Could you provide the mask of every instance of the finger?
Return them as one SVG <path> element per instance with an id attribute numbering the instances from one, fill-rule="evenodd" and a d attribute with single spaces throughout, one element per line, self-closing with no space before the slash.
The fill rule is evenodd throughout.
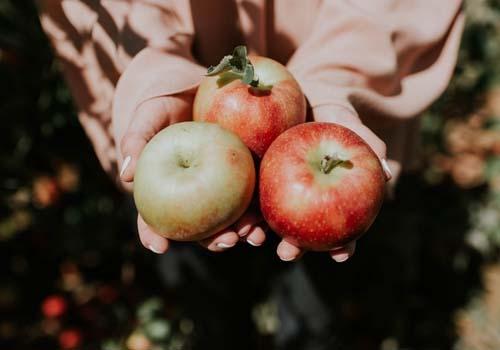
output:
<path id="1" fill-rule="evenodd" d="M 121 141 L 120 148 L 123 159 L 120 172 L 121 181 L 129 182 L 133 180 L 137 160 L 144 147 L 147 143 L 155 134 L 168 125 L 169 120 L 165 100 L 169 97 L 159 97 L 147 101 L 141 104 L 134 113 L 134 116 L 125 133 Z"/>
<path id="2" fill-rule="evenodd" d="M 247 211 L 238 221 L 234 226 L 235 226 L 235 230 L 241 238 L 247 235 L 250 231 L 254 229 L 254 226 L 258 223 L 262 221 L 262 217 L 258 214 L 257 214 L 253 211 Z"/>
<path id="3" fill-rule="evenodd" d="M 160 131 L 171 123 L 183 120 L 187 120 L 190 112 L 189 98 L 182 96 L 160 96 L 146 101 L 139 105 L 120 143 L 120 151 L 123 158 L 120 169 L 120 178 L 126 182 L 132 182 L 134 175 L 137 161 L 143 149 L 149 140 Z"/>
<path id="4" fill-rule="evenodd" d="M 390 200 L 395 199 L 395 191 L 398 177 L 399 177 L 401 170 L 401 164 L 398 162 L 394 160 L 388 160 L 388 166 L 391 172 L 392 176 L 392 178 L 387 182 L 386 191 L 387 198 Z"/>
<path id="5" fill-rule="evenodd" d="M 234 230 L 234 229 L 230 227 L 206 239 L 199 242 L 199 244 L 211 251 L 216 252 L 221 252 L 234 246 L 238 243 L 239 239 L 238 234 Z"/>
<path id="6" fill-rule="evenodd" d="M 297 259 L 302 255 L 304 251 L 301 249 L 283 239 L 279 244 L 277 248 L 277 253 L 279 257 L 282 261 L 293 261 Z"/>
<path id="7" fill-rule="evenodd" d="M 354 254 L 356 246 L 356 242 L 354 241 L 342 247 L 334 249 L 329 252 L 332 259 L 339 263 L 347 260 Z"/>
<path id="8" fill-rule="evenodd" d="M 265 232 L 263 228 L 259 226 L 255 226 L 251 231 L 246 238 L 246 241 L 251 245 L 256 247 L 261 245 L 265 242 L 266 236 Z"/>
<path id="9" fill-rule="evenodd" d="M 386 156 L 386 145 L 376 134 L 363 124 L 349 124 L 345 126 L 348 127 L 359 135 L 372 149 L 376 153 L 379 158 L 386 180 L 389 181 L 393 177 L 391 169 L 387 161 Z"/>
<path id="10" fill-rule="evenodd" d="M 169 244 L 168 240 L 154 232 L 144 221 L 142 217 L 138 215 L 137 223 L 140 240 L 144 247 L 148 249 L 157 254 L 162 254 L 166 252 Z"/>

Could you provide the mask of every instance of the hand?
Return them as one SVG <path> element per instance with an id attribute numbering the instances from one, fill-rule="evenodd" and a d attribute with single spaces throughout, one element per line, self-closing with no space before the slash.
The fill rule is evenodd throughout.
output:
<path id="1" fill-rule="evenodd" d="M 198 243 L 212 251 L 223 251 L 236 245 L 240 241 L 245 241 L 249 244 L 256 247 L 262 245 L 266 238 L 265 232 L 267 229 L 267 225 L 265 225 L 263 219 L 257 209 L 251 205 L 244 215 L 233 225 L 215 235 Z"/>
<path id="2" fill-rule="evenodd" d="M 153 136 L 169 125 L 178 122 L 189 120 L 191 115 L 192 109 L 193 95 L 181 94 L 174 96 L 162 96 L 150 99 L 140 104 L 135 111 L 121 140 L 120 147 L 120 152 L 122 156 L 120 175 L 121 180 L 128 183 L 132 182 L 134 177 L 137 162 L 142 151 L 145 146 Z M 146 248 L 158 254 L 164 253 L 168 248 L 169 243 L 168 240 L 157 234 L 148 226 L 140 215 L 138 215 L 137 223 L 140 240 Z"/>
<path id="3" fill-rule="evenodd" d="M 384 142 L 373 133 L 370 129 L 363 125 L 359 118 L 354 111 L 346 107 L 330 106 L 318 107 L 314 110 L 314 120 L 324 122 L 333 122 L 344 126 L 350 129 L 359 135 L 373 150 L 376 153 L 380 160 L 386 176 L 387 182 L 392 178 L 392 174 L 386 159 L 386 146 Z M 277 253 L 281 260 L 286 261 L 294 261 L 301 257 L 306 251 L 283 239 L 277 247 Z M 350 258 L 354 253 L 356 246 L 355 241 L 344 246 L 333 249 L 329 253 L 333 260 L 337 262 L 343 262 Z"/>
<path id="4" fill-rule="evenodd" d="M 137 161 L 144 147 L 151 138 L 170 124 L 190 120 L 192 111 L 193 96 L 189 93 L 172 96 L 161 96 L 143 102 L 136 110 L 121 140 L 120 149 L 122 157 L 120 176 L 122 181 L 127 182 L 133 181 Z M 256 246 L 261 245 L 265 239 L 265 234 L 263 228 L 259 223 L 263 219 L 253 209 L 249 209 L 234 225 L 198 243 L 212 251 L 219 252 L 234 246 L 240 239 L 245 240 L 250 244 Z M 140 240 L 144 247 L 158 254 L 162 254 L 168 249 L 169 241 L 158 234 L 144 222 L 142 217 L 138 215 L 137 223 Z"/>

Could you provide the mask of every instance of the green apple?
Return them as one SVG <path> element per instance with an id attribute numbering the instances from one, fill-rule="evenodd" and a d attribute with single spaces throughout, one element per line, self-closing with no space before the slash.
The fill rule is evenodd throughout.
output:
<path id="1" fill-rule="evenodd" d="M 194 241 L 206 238 L 234 223 L 244 212 L 250 204 L 255 184 L 255 169 L 253 159 L 249 150 L 237 135 L 213 123 L 197 122 L 184 122 L 169 126 L 153 137 L 144 149 L 138 161 L 134 181 L 134 199 L 138 210 L 144 220 L 155 232 L 169 239 L 181 241 Z"/>

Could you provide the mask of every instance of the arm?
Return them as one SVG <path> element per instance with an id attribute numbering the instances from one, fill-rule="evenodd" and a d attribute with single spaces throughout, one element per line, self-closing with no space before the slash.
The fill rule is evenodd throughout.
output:
<path id="1" fill-rule="evenodd" d="M 40 0 L 40 14 L 42 25 L 62 63 L 64 73 L 79 110 L 79 118 L 92 143 L 100 161 L 106 171 L 117 180 L 121 187 L 130 190 L 135 170 L 135 163 L 143 147 L 158 131 L 172 123 L 190 119 L 192 100 L 198 83 L 205 71 L 191 56 L 191 47 L 194 31 L 188 2 L 157 0 L 132 1 L 128 2 L 113 1 L 88 2 L 69 0 L 56 1 Z M 248 214 L 233 227 L 200 243 L 211 250 L 220 251 L 236 244 L 239 240 L 240 231 L 245 232 L 250 236 L 253 231 L 262 229 L 255 226 L 257 219 Z M 139 236 L 144 246 L 159 254 L 168 248 L 168 241 L 156 234 L 138 217 Z"/>
<path id="2" fill-rule="evenodd" d="M 113 103 L 113 134 L 116 141 L 118 158 L 121 165 L 120 177 L 122 181 L 129 183 L 133 180 L 136 162 L 146 143 L 158 132 L 170 124 L 191 119 L 192 103 L 198 85 L 206 70 L 193 59 L 191 49 L 194 31 L 191 25 L 191 16 L 188 9 L 178 10 L 178 15 L 184 13 L 189 24 L 183 29 L 170 32 L 167 40 L 157 39 L 161 46 L 151 45 L 140 52 L 135 56 L 118 82 Z M 247 242 L 262 242 L 265 237 L 263 230 L 258 224 L 261 219 L 249 211 L 234 225 L 199 243 L 211 251 L 220 252 L 236 245 L 242 236 L 246 236 Z M 168 241 L 151 230 L 139 215 L 138 220 L 139 235 L 143 245 L 156 253 L 164 253 L 168 248 Z M 137 13 L 140 15 L 138 26 L 149 30 L 157 36 L 160 28 L 151 30 L 151 18 L 144 15 L 145 10 Z M 166 22 L 160 21 L 160 27 Z"/>
<path id="3" fill-rule="evenodd" d="M 288 66 L 300 83 L 311 105 L 313 117 L 316 121 L 336 122 L 350 128 L 364 138 L 386 166 L 387 178 L 393 173 L 395 178 L 405 157 L 404 149 L 407 135 L 401 137 L 408 125 L 412 126 L 411 119 L 428 107 L 445 89 L 453 72 L 464 22 L 459 0 L 441 2 L 421 1 L 373 1 L 354 0 L 350 1 L 324 1 L 312 33 L 293 55 Z M 302 254 L 302 250 L 282 240 L 277 253 L 285 260 L 293 260 Z M 355 243 L 330 253 L 336 261 L 345 261 L 354 251 Z M 389 154 L 392 159 L 387 162 L 386 142 L 389 146 Z"/>

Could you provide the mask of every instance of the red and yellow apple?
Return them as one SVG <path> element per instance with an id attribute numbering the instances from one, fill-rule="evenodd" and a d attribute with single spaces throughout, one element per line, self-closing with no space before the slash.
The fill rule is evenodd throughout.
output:
<path id="1" fill-rule="evenodd" d="M 171 125 L 153 137 L 145 147 L 139 158 L 134 179 L 134 199 L 138 210 L 145 222 L 159 234 L 167 238 L 180 241 L 194 241 L 204 239 L 234 223 L 249 206 L 255 186 L 255 169 L 251 153 L 238 136 L 216 124 L 197 122 L 184 122 Z"/>
<path id="2" fill-rule="evenodd" d="M 357 134 L 345 127 L 331 123 L 314 122 L 299 125 L 287 130 L 274 141 L 262 159 L 260 170 L 259 194 L 262 213 L 271 228 L 278 234 L 291 243 L 309 250 L 324 251 L 339 247 L 359 238 L 370 226 L 376 218 L 383 201 L 385 178 L 379 159 L 373 151 Z"/>
<path id="3" fill-rule="evenodd" d="M 237 47 L 232 56 L 226 56 L 217 67 L 204 78 L 199 87 L 194 101 L 193 112 L 193 120 L 198 121 L 215 122 L 238 135 L 254 154 L 261 158 L 267 149 L 277 136 L 289 128 L 306 120 L 306 102 L 299 85 L 290 72 L 281 64 L 269 58 L 257 56 L 252 56 L 248 58 L 244 47 Z"/>

